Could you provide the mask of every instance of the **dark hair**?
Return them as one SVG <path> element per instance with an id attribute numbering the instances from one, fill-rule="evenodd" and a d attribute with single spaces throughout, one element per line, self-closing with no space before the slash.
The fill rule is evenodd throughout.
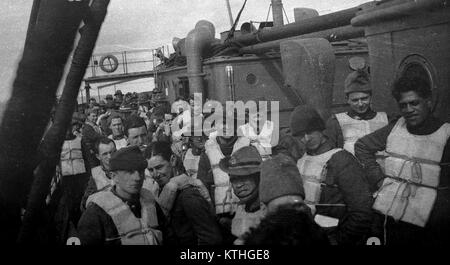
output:
<path id="1" fill-rule="evenodd" d="M 154 156 L 160 156 L 167 161 L 170 161 L 173 154 L 173 152 L 171 148 L 171 144 L 167 142 L 151 142 L 149 146 L 144 150 L 144 155 L 145 159 L 148 159 Z"/>
<path id="2" fill-rule="evenodd" d="M 96 140 L 94 148 L 96 154 L 99 154 L 99 145 L 101 144 L 110 145 L 108 144 L 113 143 L 115 147 L 115 142 L 111 139 L 103 136 L 101 137 L 100 137 Z"/>
<path id="3" fill-rule="evenodd" d="M 113 119 L 120 119 L 123 125 L 124 121 L 122 117 L 122 116 L 117 113 L 113 113 L 109 118 L 108 116 L 107 123 L 108 127 L 110 126 Z"/>
<path id="4" fill-rule="evenodd" d="M 412 91 L 416 92 L 419 96 L 425 99 L 426 98 L 430 98 L 432 94 L 431 88 L 429 82 L 420 77 L 415 77 L 417 76 L 411 77 L 403 76 L 395 81 L 393 85 L 392 94 L 393 97 L 398 101 L 400 100 L 401 96 L 402 93 L 406 93 L 407 92 Z"/>
<path id="5" fill-rule="evenodd" d="M 282 205 L 275 211 L 267 215 L 256 228 L 251 228 L 243 237 L 245 245 L 280 245 L 303 246 L 312 246 L 321 245 L 325 246 L 330 244 L 326 235 L 322 229 L 318 226 L 307 212 L 300 210 L 295 205 Z"/>
<path id="6" fill-rule="evenodd" d="M 125 123 L 125 134 L 128 138 L 128 130 L 134 128 L 139 128 L 144 126 L 146 129 L 146 125 L 144 119 L 134 114 L 131 114 L 127 119 Z"/>

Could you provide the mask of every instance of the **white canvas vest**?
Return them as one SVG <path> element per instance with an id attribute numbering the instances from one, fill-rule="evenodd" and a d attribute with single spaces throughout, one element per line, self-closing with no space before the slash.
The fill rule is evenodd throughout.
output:
<path id="1" fill-rule="evenodd" d="M 83 159 L 81 145 L 81 137 L 77 137 L 72 140 L 68 140 L 64 141 L 62 148 L 60 160 L 61 160 L 61 172 L 63 176 L 67 176 L 72 175 L 81 174 L 86 172 L 85 164 Z"/>
<path id="2" fill-rule="evenodd" d="M 319 155 L 311 156 L 305 153 L 302 158 L 298 160 L 297 164 L 301 177 L 302 177 L 305 194 L 305 202 L 312 210 L 314 215 L 316 211 L 316 205 L 320 205 L 321 190 L 321 186 L 326 184 L 324 182 L 326 178 L 327 174 L 327 169 L 326 167 L 327 163 L 333 155 L 342 150 L 341 148 L 336 148 L 329 151 Z M 316 222 L 323 227 L 328 227 L 329 225 L 321 222 L 321 220 L 325 220 L 325 218 L 315 218 Z M 333 219 L 337 225 L 338 220 L 329 216 L 327 219 Z"/>
<path id="3" fill-rule="evenodd" d="M 112 135 L 109 135 L 108 138 L 113 140 L 115 144 L 116 148 L 116 150 L 118 150 L 127 146 L 128 144 L 126 139 L 124 138 L 118 140 L 114 140 Z"/>
<path id="4" fill-rule="evenodd" d="M 104 171 L 101 166 L 98 166 L 91 169 L 91 173 L 96 185 L 98 191 L 99 190 L 104 189 L 104 188 L 109 186 L 109 187 L 113 185 L 113 181 L 107 177 L 105 172 Z"/>
<path id="5" fill-rule="evenodd" d="M 231 231 L 233 235 L 239 238 L 247 232 L 253 227 L 257 227 L 262 219 L 263 219 L 266 213 L 265 207 L 262 204 L 261 207 L 258 211 L 251 213 L 245 211 L 245 205 L 239 204 L 236 209 L 236 213 L 232 221 Z"/>
<path id="6" fill-rule="evenodd" d="M 440 162 L 446 143 L 450 136 L 450 123 L 445 123 L 434 133 L 427 135 L 414 135 L 409 133 L 406 127 L 406 123 L 404 118 L 400 118 L 395 125 L 387 139 L 386 151 L 389 156 L 385 162 L 385 172 L 388 177 L 384 179 L 383 184 L 377 193 L 375 202 L 373 208 L 383 214 L 391 216 L 395 219 L 416 225 L 421 227 L 425 227 L 437 196 L 437 188 L 440 182 Z"/>
<path id="7" fill-rule="evenodd" d="M 225 157 L 221 151 L 216 139 L 217 135 L 217 132 L 212 132 L 209 138 L 205 144 L 205 152 L 208 156 L 213 174 L 214 182 L 214 201 L 216 212 L 216 214 L 219 214 L 231 212 L 231 213 L 235 211 L 236 205 L 239 200 L 234 194 L 229 178 L 229 175 L 220 169 L 219 164 L 220 160 Z M 239 137 L 235 143 L 233 147 L 232 153 L 241 148 L 250 144 L 249 138 L 243 137 Z"/>
<path id="8" fill-rule="evenodd" d="M 265 160 L 271 157 L 272 151 L 272 145 L 271 141 L 274 128 L 274 125 L 272 121 L 266 121 L 263 126 L 259 134 L 256 134 L 255 129 L 248 123 L 245 124 L 239 127 L 244 136 L 250 139 L 250 144 L 256 147 L 261 156 L 262 160 Z"/>
<path id="9" fill-rule="evenodd" d="M 183 165 L 188 175 L 194 178 L 198 177 L 197 176 L 198 168 L 200 157 L 201 156 L 197 156 L 193 155 L 192 150 L 192 148 L 189 148 L 186 152 L 184 156 L 183 163 Z"/>
<path id="10" fill-rule="evenodd" d="M 354 145 L 358 139 L 379 129 L 389 124 L 387 116 L 385 112 L 378 112 L 374 118 L 370 120 L 359 120 L 352 118 L 345 113 L 341 113 L 335 114 L 341 128 L 344 140 L 344 149 L 348 151 L 354 155 Z"/>
<path id="11" fill-rule="evenodd" d="M 117 238 L 107 238 L 106 241 L 110 241 L 120 239 L 123 245 L 158 245 L 162 244 L 162 232 L 156 229 L 158 222 L 155 204 L 155 200 L 150 192 L 143 189 L 141 192 L 141 196 L 140 200 L 141 204 L 141 218 L 136 218 L 127 204 L 126 204 L 109 190 L 99 192 L 89 196 L 92 197 L 91 201 L 103 209 L 112 219 L 118 231 L 119 237 Z"/>

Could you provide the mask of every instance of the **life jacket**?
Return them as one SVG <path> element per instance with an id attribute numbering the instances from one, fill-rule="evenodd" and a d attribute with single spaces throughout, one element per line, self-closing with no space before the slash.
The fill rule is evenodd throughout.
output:
<path id="1" fill-rule="evenodd" d="M 197 156 L 193 155 L 192 150 L 192 148 L 189 148 L 184 155 L 183 164 L 184 167 L 189 176 L 196 178 L 198 170 L 199 160 L 200 160 L 200 156 Z"/>
<path id="2" fill-rule="evenodd" d="M 229 179 L 229 175 L 220 169 L 219 164 L 220 160 L 225 157 L 221 151 L 220 147 L 216 139 L 217 133 L 216 131 L 211 133 L 209 138 L 205 144 L 205 152 L 208 157 L 210 162 L 214 180 L 214 203 L 216 211 L 216 214 L 231 213 L 235 211 L 236 205 L 239 200 L 233 193 L 231 184 Z M 250 143 L 249 139 L 245 137 L 238 137 L 238 138 L 233 147 L 233 153 L 237 150 L 245 146 L 248 146 Z"/>
<path id="3" fill-rule="evenodd" d="M 81 137 L 77 137 L 72 140 L 68 140 L 64 141 L 62 148 L 60 160 L 61 162 L 61 172 L 63 176 L 67 176 L 72 175 L 81 174 L 86 172 L 86 169 L 82 154 L 81 143 Z"/>
<path id="4" fill-rule="evenodd" d="M 128 144 L 126 139 L 125 138 L 125 137 L 118 140 L 113 139 L 113 136 L 111 135 L 109 135 L 108 138 L 113 140 L 115 144 L 116 148 L 116 150 L 118 150 L 127 146 Z"/>
<path id="5" fill-rule="evenodd" d="M 157 201 L 166 216 L 169 217 L 171 210 L 176 199 L 177 192 L 184 189 L 188 187 L 195 187 L 202 197 L 212 206 L 212 201 L 210 197 L 209 193 L 207 189 L 204 185 L 201 180 L 187 176 L 186 174 L 182 174 L 171 178 L 169 182 L 165 185 L 160 193 L 156 198 Z"/>
<path id="6" fill-rule="evenodd" d="M 137 218 L 132 212 L 127 204 L 123 202 L 120 198 L 113 194 L 110 189 L 98 192 L 90 196 L 90 201 L 96 204 L 104 210 L 112 219 L 117 229 L 119 237 L 115 238 L 107 238 L 106 241 L 111 241 L 119 239 L 123 245 L 158 245 L 162 244 L 162 232 L 156 228 L 158 228 L 158 224 L 157 213 L 155 203 L 155 199 L 149 191 L 142 189 L 140 194 L 141 212 L 141 218 Z"/>
<path id="7" fill-rule="evenodd" d="M 113 181 L 107 177 L 105 172 L 104 171 L 101 166 L 98 166 L 91 169 L 91 173 L 96 185 L 97 189 L 97 190 L 101 190 L 105 188 L 106 187 L 110 187 L 113 185 Z"/>
<path id="8" fill-rule="evenodd" d="M 395 125 L 387 139 L 386 147 L 386 151 L 389 156 L 385 161 L 387 178 L 385 178 L 381 187 L 375 195 L 376 197 L 373 208 L 383 214 L 391 216 L 396 220 L 399 220 L 416 225 L 420 227 L 425 227 L 435 202 L 440 181 L 440 174 L 441 168 L 440 163 L 445 146 L 450 136 L 450 124 L 446 123 L 433 133 L 428 135 L 414 135 L 409 133 L 406 127 L 406 123 L 404 118 L 400 118 Z"/>
<path id="9" fill-rule="evenodd" d="M 245 205 L 241 204 L 237 206 L 235 215 L 232 220 L 231 231 L 233 235 L 239 238 L 247 232 L 252 228 L 257 227 L 262 219 L 263 219 L 266 213 L 265 207 L 261 203 L 261 208 L 255 212 L 245 212 Z"/>
<path id="10" fill-rule="evenodd" d="M 314 215 L 316 211 L 316 206 L 320 205 L 321 191 L 322 190 L 321 186 L 327 185 L 325 182 L 327 174 L 327 163 L 333 155 L 342 150 L 341 148 L 336 148 L 319 155 L 311 156 L 306 153 L 297 162 L 297 166 L 302 177 L 305 194 L 305 203 L 311 208 Z M 317 223 L 323 227 L 328 227 L 330 222 L 338 223 L 337 219 L 332 217 L 322 218 L 317 218 L 314 219 Z M 327 206 L 344 206 L 342 205 L 331 205 L 327 204 Z"/>
<path id="11" fill-rule="evenodd" d="M 266 121 L 263 126 L 259 134 L 256 134 L 255 129 L 248 123 L 245 124 L 239 127 L 244 136 L 250 139 L 250 144 L 256 147 L 263 161 L 271 157 L 272 151 L 272 136 L 274 128 L 274 123 L 271 121 Z M 276 145 L 277 143 L 273 144 Z"/>

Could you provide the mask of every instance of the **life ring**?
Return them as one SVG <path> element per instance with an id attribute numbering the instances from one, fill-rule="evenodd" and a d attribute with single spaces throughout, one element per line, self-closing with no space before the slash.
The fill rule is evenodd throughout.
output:
<path id="1" fill-rule="evenodd" d="M 99 64 L 102 71 L 109 73 L 116 71 L 119 65 L 118 58 L 113 55 L 109 54 L 101 57 L 100 60 Z"/>

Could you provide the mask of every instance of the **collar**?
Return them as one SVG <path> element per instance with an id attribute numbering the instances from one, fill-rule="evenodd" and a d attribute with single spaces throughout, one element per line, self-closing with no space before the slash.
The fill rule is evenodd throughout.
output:
<path id="1" fill-rule="evenodd" d="M 139 195 L 137 195 L 130 199 L 126 199 L 120 196 L 116 191 L 116 186 L 114 186 L 111 188 L 111 192 L 116 196 L 119 197 L 122 201 L 128 205 L 133 205 L 140 204 Z"/>
<path id="2" fill-rule="evenodd" d="M 313 152 L 306 151 L 308 155 L 313 156 L 320 155 L 324 153 L 333 149 L 334 148 L 332 142 L 328 137 L 324 136 L 327 139 Z"/>
<path id="3" fill-rule="evenodd" d="M 361 114 L 357 113 L 352 109 L 347 112 L 347 115 L 354 119 L 361 120 L 370 120 L 374 118 L 377 114 L 377 112 L 373 111 L 370 107 L 366 112 Z"/>
<path id="4" fill-rule="evenodd" d="M 112 135 L 112 139 L 115 140 L 120 140 L 125 138 L 124 135 L 118 136 L 116 136 Z"/>
<path id="5" fill-rule="evenodd" d="M 438 130 L 444 123 L 444 122 L 437 118 L 431 115 L 423 122 L 423 123 L 417 126 L 413 127 L 406 126 L 409 133 L 417 135 L 426 135 L 431 134 Z"/>

